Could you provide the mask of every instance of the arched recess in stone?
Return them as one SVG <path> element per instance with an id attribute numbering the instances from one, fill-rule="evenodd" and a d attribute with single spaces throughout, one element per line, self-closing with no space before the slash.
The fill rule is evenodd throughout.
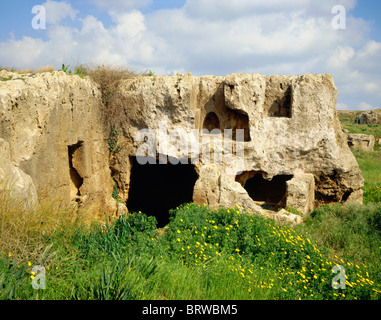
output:
<path id="1" fill-rule="evenodd" d="M 203 129 L 205 129 L 209 132 L 213 131 L 215 129 L 221 130 L 220 124 L 220 121 L 216 113 L 214 112 L 209 112 L 206 116 L 203 123 Z"/>

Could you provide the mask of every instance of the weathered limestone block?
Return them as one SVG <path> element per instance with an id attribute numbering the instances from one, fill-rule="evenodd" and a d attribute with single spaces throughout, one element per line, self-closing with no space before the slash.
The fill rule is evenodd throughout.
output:
<path id="1" fill-rule="evenodd" d="M 92 81 L 75 76 L 69 76 L 62 72 L 56 72 L 54 75 L 50 73 L 23 76 L 9 81 L 0 82 L 0 137 L 9 144 L 11 162 L 20 170 L 30 177 L 39 195 L 60 198 L 68 205 L 72 205 L 94 212 L 95 216 L 99 216 L 108 211 L 116 210 L 116 204 L 111 195 L 113 186 L 108 162 L 109 156 L 107 137 L 109 129 L 105 127 L 103 112 L 99 91 Z"/>
<path id="2" fill-rule="evenodd" d="M 148 155 L 154 159 L 165 156 L 189 162 L 199 179 L 185 173 L 177 179 L 189 179 L 191 194 L 188 200 L 208 204 L 215 208 L 221 205 L 229 207 L 241 206 L 250 211 L 297 223 L 302 218 L 285 212 L 284 208 L 289 205 L 308 215 L 313 203 L 362 202 L 362 188 L 364 181 L 357 163 L 348 145 L 347 136 L 343 131 L 336 110 L 337 91 L 331 75 L 265 76 L 257 74 L 234 74 L 226 76 L 207 76 L 195 77 L 190 74 L 171 76 L 139 77 L 121 82 L 117 91 L 118 105 L 112 105 L 112 123 L 118 133 L 118 152 L 109 152 L 110 125 L 106 119 L 100 91 L 94 82 L 61 72 L 22 76 L 0 83 L 0 137 L 9 147 L 9 152 L 2 153 L 1 157 L 7 176 L 25 173 L 24 180 L 31 183 L 39 194 L 49 194 L 53 192 L 67 203 L 101 214 L 110 211 L 119 214 L 129 209 L 118 206 L 111 196 L 116 181 L 119 191 L 119 200 L 128 204 L 131 191 L 131 177 L 137 162 L 138 151 L 143 146 L 155 146 Z M 163 179 L 160 184 L 164 190 L 167 180 Z M 143 131 L 149 132 L 148 136 L 138 137 Z M 143 176 L 144 181 L 151 184 L 150 177 Z M 138 200 L 150 202 L 148 196 Z M 210 162 L 204 156 L 210 154 Z"/>
<path id="3" fill-rule="evenodd" d="M 287 182 L 287 195 L 286 206 L 291 207 L 302 213 L 303 217 L 305 217 L 313 210 L 315 201 L 315 182 L 313 174 L 304 174 L 295 174 L 291 180 Z"/>
<path id="4" fill-rule="evenodd" d="M 373 135 L 359 134 L 348 134 L 348 145 L 353 148 L 358 149 L 369 152 L 374 151 L 375 142 L 375 138 Z"/>
<path id="5" fill-rule="evenodd" d="M 362 202 L 361 191 L 364 181 L 356 160 L 348 146 L 347 135 L 343 132 L 336 110 L 337 91 L 331 75 L 275 76 L 268 77 L 257 74 L 234 74 L 224 77 L 208 76 L 194 77 L 189 74 L 181 76 L 140 77 L 123 82 L 120 87 L 121 100 L 120 115 L 114 124 L 123 132 L 120 138 L 120 143 L 127 146 L 122 152 L 114 156 L 115 172 L 125 174 L 123 179 L 120 174 L 116 177 L 118 185 L 129 186 L 128 173 L 132 168 L 129 159 L 135 156 L 140 144 L 135 141 L 136 133 L 145 128 L 154 131 L 160 130 L 160 122 L 164 121 L 168 130 L 183 130 L 187 132 L 194 130 L 220 130 L 221 134 L 212 136 L 222 139 L 226 137 L 223 130 L 232 130 L 232 138 L 235 142 L 239 130 L 243 131 L 244 164 L 234 175 L 226 174 L 227 163 L 223 162 L 212 168 L 209 164 L 202 162 L 202 151 L 199 155 L 200 162 L 196 164 L 200 177 L 195 186 L 193 200 L 199 203 L 207 203 L 214 206 L 220 204 L 233 206 L 240 201 L 246 205 L 265 210 L 263 204 L 279 209 L 285 206 L 287 187 L 286 182 L 302 172 L 309 172 L 315 179 L 314 196 L 309 191 L 304 197 L 303 214 L 312 208 L 310 204 L 315 198 L 315 203 L 347 202 L 351 201 Z M 195 159 L 190 151 L 182 145 L 169 151 L 156 150 L 157 154 L 163 153 L 179 159 Z M 123 200 L 128 200 L 127 186 L 123 195 Z M 221 186 L 226 186 L 226 195 L 220 196 L 224 190 Z M 212 146 L 210 150 L 219 151 L 218 147 Z M 160 145 L 162 140 L 158 138 L 156 142 Z M 259 190 L 267 190 L 266 194 Z M 290 196 L 289 203 L 294 200 Z M 238 144 L 234 144 L 234 151 Z"/>
<path id="6" fill-rule="evenodd" d="M 221 168 L 215 165 L 207 165 L 200 168 L 199 177 L 194 187 L 193 202 L 200 204 L 205 204 L 209 206 L 213 209 L 219 208 L 220 206 L 231 207 L 241 206 L 255 213 L 259 213 L 263 211 L 259 206 L 255 204 L 241 184 L 235 181 L 231 177 L 227 176 L 221 172 Z"/>
<path id="7" fill-rule="evenodd" d="M 0 138 L 0 192 L 5 192 L 15 200 L 19 203 L 24 203 L 24 208 L 30 208 L 37 204 L 38 200 L 37 191 L 30 176 L 17 167 L 12 163 L 11 158 L 9 143 L 4 140 Z"/>

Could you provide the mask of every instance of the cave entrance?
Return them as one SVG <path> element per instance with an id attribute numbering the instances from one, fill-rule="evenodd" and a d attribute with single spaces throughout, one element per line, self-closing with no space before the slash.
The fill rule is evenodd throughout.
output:
<path id="1" fill-rule="evenodd" d="M 291 175 L 283 175 L 275 176 L 271 181 L 264 179 L 262 173 L 257 173 L 250 178 L 245 181 L 243 185 L 249 195 L 257 204 L 261 206 L 265 209 L 276 210 L 280 208 L 284 208 L 286 204 L 287 190 L 287 181 L 291 180 L 294 177 Z M 239 181 L 239 177 L 237 180 Z"/>
<path id="2" fill-rule="evenodd" d="M 180 164 L 174 165 L 170 163 L 166 164 L 151 164 L 140 165 L 134 156 L 131 161 L 132 165 L 129 196 L 127 203 L 128 210 L 131 212 L 137 212 L 141 211 L 149 216 L 154 216 L 158 223 L 158 229 L 166 226 L 169 222 L 169 210 L 174 209 L 178 206 L 185 203 L 189 203 L 193 201 L 193 192 L 194 186 L 198 177 L 195 168 L 192 164 Z"/>

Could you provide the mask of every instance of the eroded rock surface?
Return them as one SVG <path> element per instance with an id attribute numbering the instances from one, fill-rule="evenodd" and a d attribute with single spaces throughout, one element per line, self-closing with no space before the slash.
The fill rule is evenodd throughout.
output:
<path id="1" fill-rule="evenodd" d="M 356 117 L 356 118 L 355 122 L 359 124 L 367 124 L 372 125 L 381 124 L 381 109 L 373 109 L 375 110 L 368 111 L 363 113 Z"/>
<path id="2" fill-rule="evenodd" d="M 331 75 L 275 76 L 264 76 L 257 74 L 234 74 L 226 76 L 207 76 L 195 77 L 190 74 L 170 76 L 139 77 L 121 82 L 118 92 L 119 105 L 113 105 L 112 131 L 105 121 L 105 109 L 101 102 L 100 91 L 92 81 L 60 72 L 53 75 L 49 73 L 0 82 L 0 138 L 9 145 L 10 157 L 2 156 L 11 167 L 25 174 L 26 186 L 32 182 L 38 193 L 48 193 L 53 191 L 71 203 L 80 205 L 94 211 L 124 211 L 110 198 L 116 181 L 119 200 L 129 205 L 131 190 L 131 178 L 137 165 L 137 156 L 144 146 L 150 163 L 166 159 L 175 163 L 180 160 L 193 167 L 197 175 L 196 182 L 187 170 L 177 172 L 176 177 L 185 183 L 189 180 L 191 191 L 189 200 L 216 208 L 221 205 L 229 207 L 239 205 L 253 212 L 298 222 L 318 203 L 347 202 L 362 202 L 363 179 L 357 163 L 349 147 L 336 112 L 337 91 Z M 155 184 L 156 197 L 171 186 L 165 185 L 170 179 L 161 178 L 159 183 L 143 173 L 141 179 L 148 185 Z M 287 205 L 301 212 L 301 217 L 284 212 Z M 151 201 L 148 192 L 132 202 Z M 116 142 L 109 152 L 109 135 Z M 174 190 L 174 198 L 182 190 Z M 227 158 L 229 149 L 233 153 Z M 161 202 L 167 202 L 163 195 Z M 161 171 L 160 163 L 156 170 Z"/>
<path id="3" fill-rule="evenodd" d="M 374 151 L 375 143 L 375 138 L 373 135 L 359 134 L 348 134 L 348 143 L 351 148 L 359 149 L 365 151 L 371 152 Z"/>
<path id="4" fill-rule="evenodd" d="M 9 147 L 9 161 L 21 177 L 31 177 L 23 179 L 24 183 L 19 180 L 25 190 L 36 190 L 39 196 L 57 197 L 62 198 L 65 203 L 86 208 L 98 215 L 105 211 L 112 209 L 115 204 L 111 196 L 113 186 L 108 161 L 108 147 L 103 116 L 103 109 L 100 102 L 100 93 L 92 81 L 82 79 L 77 76 L 69 76 L 60 71 L 54 74 L 48 73 L 24 76 L 0 83 L 0 137 Z"/>
<path id="5" fill-rule="evenodd" d="M 120 153 L 113 155 L 116 171 L 116 178 L 121 188 L 120 195 L 124 200 L 128 199 L 129 182 L 128 178 L 131 167 L 131 157 L 135 156 L 141 143 L 136 143 L 135 138 L 139 130 L 147 128 L 155 132 L 160 132 L 160 122 L 164 121 L 166 125 L 166 132 L 181 130 L 190 132 L 194 129 L 221 130 L 221 134 L 209 135 L 215 139 L 224 140 L 223 129 L 232 129 L 233 150 L 236 146 L 235 142 L 237 129 L 243 129 L 244 165 L 236 174 L 227 174 L 227 168 L 234 172 L 235 161 L 211 166 L 207 163 L 203 163 L 200 154 L 200 162 L 194 164 L 200 177 L 195 185 L 193 200 L 199 203 L 206 203 L 214 207 L 220 205 L 233 206 L 238 203 L 257 212 L 269 209 L 278 210 L 289 203 L 297 206 L 305 216 L 311 209 L 311 204 L 352 201 L 362 203 L 362 193 L 363 179 L 357 163 L 347 144 L 347 137 L 343 132 L 335 109 L 337 93 L 332 77 L 328 75 L 276 76 L 267 77 L 256 74 L 235 74 L 224 77 L 209 76 L 195 77 L 189 74 L 184 76 L 144 77 L 125 81 L 121 86 L 124 104 L 122 115 L 115 123 L 122 131 L 121 143 L 127 146 Z M 183 145 L 177 143 L 177 147 L 167 153 L 174 158 L 192 160 L 195 156 Z M 310 175 L 309 183 L 299 189 L 287 182 L 301 175 Z M 288 195 L 287 186 L 293 186 L 293 191 L 288 192 L 300 200 L 294 200 Z M 218 144 L 211 148 L 211 159 L 214 151 L 219 150 Z M 303 193 L 302 189 L 306 192 L 304 201 L 301 198 Z"/>

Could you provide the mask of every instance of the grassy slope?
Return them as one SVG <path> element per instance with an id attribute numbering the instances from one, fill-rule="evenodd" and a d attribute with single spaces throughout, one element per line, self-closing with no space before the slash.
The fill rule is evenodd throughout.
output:
<path id="1" fill-rule="evenodd" d="M 381 139 L 381 125 L 365 125 L 355 124 L 355 120 L 358 115 L 362 113 L 363 112 L 357 111 L 339 111 L 338 114 L 343 127 L 343 128 L 347 129 L 350 133 L 361 133 L 370 135 L 374 135 L 376 139 L 376 141 L 380 139 Z M 379 147 L 376 143 L 376 150 L 379 150 Z"/>

